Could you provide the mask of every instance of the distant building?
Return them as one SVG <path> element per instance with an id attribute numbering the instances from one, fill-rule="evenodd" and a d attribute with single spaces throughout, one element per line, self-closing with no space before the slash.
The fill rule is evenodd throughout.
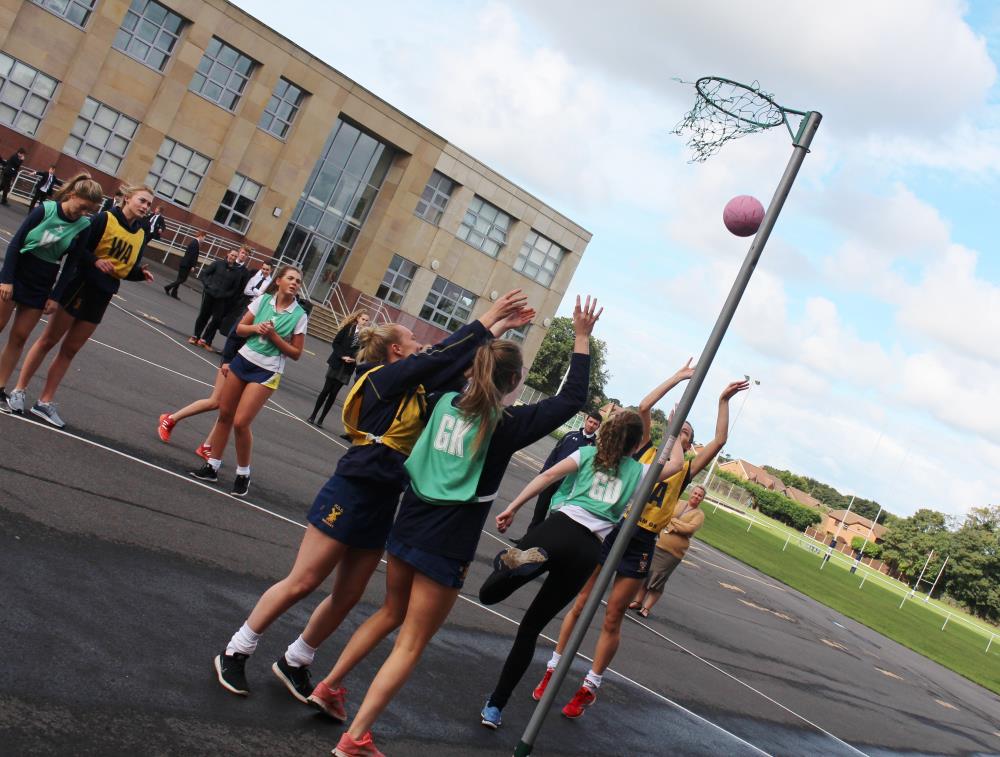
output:
<path id="1" fill-rule="evenodd" d="M 718 469 L 729 473 L 745 480 L 781 494 L 801 505 L 818 510 L 826 510 L 822 502 L 805 492 L 794 487 L 788 486 L 779 478 L 769 473 L 762 468 L 741 459 L 737 459 L 719 465 Z"/>
<path id="2" fill-rule="evenodd" d="M 836 534 L 839 542 L 849 544 L 854 537 L 867 538 L 871 528 L 871 539 L 876 542 L 881 541 L 887 531 L 886 527 L 879 524 L 873 524 L 871 520 L 853 512 L 848 513 L 847 510 L 839 509 L 828 512 L 822 526 L 826 533 L 827 540 L 833 539 Z"/>

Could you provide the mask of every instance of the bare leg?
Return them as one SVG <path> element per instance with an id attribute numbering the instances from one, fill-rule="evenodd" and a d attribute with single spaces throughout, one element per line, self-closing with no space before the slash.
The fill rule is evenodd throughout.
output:
<path id="1" fill-rule="evenodd" d="M 15 308 L 16 303 L 11 299 L 9 300 L 0 300 L 0 333 L 5 328 Z"/>
<path id="2" fill-rule="evenodd" d="M 226 379 L 220 396 L 218 417 L 207 442 L 212 447 L 212 458 L 221 459 L 227 444 L 241 396 L 247 384 L 230 371 Z"/>
<path id="3" fill-rule="evenodd" d="M 634 595 L 636 590 L 641 584 L 644 579 L 620 576 L 616 576 L 608 601 L 601 631 L 595 650 L 594 660 L 591 667 L 595 673 L 602 675 L 613 659 L 620 644 L 621 627 L 628 602 Z"/>
<path id="4" fill-rule="evenodd" d="M 52 401 L 59 386 L 77 352 L 84 346 L 96 329 L 98 324 L 75 320 L 69 329 L 60 346 L 59 352 L 47 371 L 45 384 L 39 398 L 40 402 L 47 403 Z"/>
<path id="5" fill-rule="evenodd" d="M 578 595 L 571 609 L 566 614 L 560 628 L 560 632 L 555 652 L 562 653 L 566 645 L 585 604 L 590 592 L 593 587 L 601 567 L 602 566 L 598 565 L 584 587 Z"/>
<path id="6" fill-rule="evenodd" d="M 645 580 L 640 585 L 630 604 L 630 608 L 633 605 L 642 605 L 649 589 L 648 589 Z"/>
<path id="7" fill-rule="evenodd" d="M 337 567 L 331 594 L 326 597 L 315 609 L 302 635 L 306 643 L 313 648 L 319 647 L 339 626 L 350 611 L 361 598 L 370 579 L 377 567 L 383 551 L 379 549 L 360 549 L 348 548 Z"/>
<path id="8" fill-rule="evenodd" d="M 207 398 L 194 401 L 177 411 L 170 413 L 170 417 L 176 422 L 195 415 L 215 410 L 219 407 L 219 401 L 226 378 L 220 369 L 216 375 L 215 382 L 211 396 Z"/>
<path id="9" fill-rule="evenodd" d="M 332 689 L 342 685 L 343 680 L 358 663 L 363 659 L 386 637 L 402 624 L 406 613 L 415 571 L 409 564 L 390 555 L 388 559 L 388 566 L 386 578 L 386 595 L 382 606 L 357 629 L 340 655 L 332 670 L 323 682 Z"/>
<path id="10" fill-rule="evenodd" d="M 42 334 L 29 349 L 21 369 L 15 388 L 20 390 L 24 390 L 52 348 L 56 346 L 74 323 L 74 318 L 60 307 L 50 318 Z"/>
<path id="11" fill-rule="evenodd" d="M 645 599 L 642 602 L 642 607 L 646 614 L 650 611 L 661 598 L 663 595 L 663 591 L 656 591 L 651 589 L 647 591 Z"/>
<path id="12" fill-rule="evenodd" d="M 372 682 L 348 732 L 355 741 L 363 737 L 402 687 L 417 665 L 424 649 L 448 616 L 459 593 L 459 589 L 445 587 L 418 572 L 414 572 L 410 599 L 405 618 L 392 651 Z"/>
<path id="13" fill-rule="evenodd" d="M 236 410 L 233 423 L 233 430 L 236 449 L 237 465 L 242 466 L 250 466 L 253 438 L 251 430 L 251 425 L 254 419 L 273 393 L 272 389 L 256 383 L 248 383 L 245 387 Z M 215 448 L 213 444 L 212 450 L 215 457 Z"/>
<path id="14" fill-rule="evenodd" d="M 42 315 L 41 309 L 18 306 L 15 318 L 6 344 L 0 357 L 0 388 L 6 386 L 20 357 L 27 339 Z M 15 304 L 11 302 L 0 302 L 0 332 L 4 328 L 10 315 L 10 309 Z"/>
<path id="15" fill-rule="evenodd" d="M 272 586 L 262 595 L 247 619 L 247 623 L 254 632 L 260 634 L 293 605 L 316 589 L 332 572 L 347 548 L 342 543 L 328 537 L 310 524 L 303 538 L 294 564 L 288 576 Z"/>

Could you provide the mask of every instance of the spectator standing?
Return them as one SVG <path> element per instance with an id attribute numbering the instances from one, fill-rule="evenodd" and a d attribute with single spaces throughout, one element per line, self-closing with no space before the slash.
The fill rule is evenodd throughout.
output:
<path id="1" fill-rule="evenodd" d="M 159 240 L 163 230 L 165 221 L 162 212 L 162 206 L 157 205 L 151 214 L 146 218 L 147 238 L 147 242 Z"/>
<path id="2" fill-rule="evenodd" d="M 0 177 L 0 204 L 4 205 L 8 205 L 8 194 L 12 186 L 23 163 L 26 153 L 24 148 L 19 148 L 14 155 L 6 159 Z"/>
<path id="3" fill-rule="evenodd" d="M 34 209 L 35 205 L 51 197 L 53 193 L 62 183 L 55 175 L 55 166 L 50 166 L 47 172 L 38 171 L 36 175 L 36 181 L 29 206 L 29 213 Z"/>
<path id="4" fill-rule="evenodd" d="M 306 422 L 321 427 L 341 388 L 350 382 L 356 367 L 356 357 L 360 342 L 360 332 L 369 325 L 370 318 L 367 312 L 358 309 L 343 321 L 332 342 L 332 351 L 327 360 L 328 367 L 323 388 L 317 398 L 314 408 Z"/>
<path id="5" fill-rule="evenodd" d="M 178 299 L 178 287 L 187 280 L 191 270 L 198 262 L 201 251 L 201 244 L 205 241 L 206 235 L 205 231 L 201 230 L 196 233 L 194 237 L 186 246 L 185 251 L 178 268 L 178 274 L 176 279 L 164 286 L 164 291 L 173 298 Z"/>
<path id="6" fill-rule="evenodd" d="M 226 314 L 228 306 L 237 292 L 242 280 L 242 270 L 237 264 L 237 251 L 230 251 L 225 260 L 218 260 L 203 272 L 201 278 L 203 285 L 203 299 L 195 324 L 193 334 L 187 342 L 213 351 L 212 342 Z"/>

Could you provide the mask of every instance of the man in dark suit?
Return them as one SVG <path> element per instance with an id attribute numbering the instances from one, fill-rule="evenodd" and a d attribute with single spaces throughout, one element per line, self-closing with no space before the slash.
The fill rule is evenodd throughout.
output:
<path id="1" fill-rule="evenodd" d="M 178 293 L 178 289 L 181 284 L 185 282 L 189 275 L 191 270 L 198 262 L 201 250 L 201 245 L 204 241 L 207 233 L 201 229 L 188 244 L 179 265 L 177 278 L 173 281 L 164 286 L 164 291 L 175 299 L 179 299 Z"/>
<path id="2" fill-rule="evenodd" d="M 29 205 L 29 212 L 33 209 L 36 204 L 50 198 L 54 192 L 62 183 L 55 175 L 55 166 L 50 166 L 47 172 L 36 172 L 36 182 L 34 187 L 31 201 Z"/>
<path id="3" fill-rule="evenodd" d="M 0 204 L 4 205 L 8 205 L 8 194 L 23 163 L 26 153 L 25 148 L 19 148 L 16 153 L 7 159 L 0 174 Z"/>
<path id="4" fill-rule="evenodd" d="M 145 225 L 148 233 L 147 235 L 149 241 L 160 239 L 165 223 L 162 213 L 162 206 L 157 205 L 154 209 L 152 213 L 147 216 Z"/>

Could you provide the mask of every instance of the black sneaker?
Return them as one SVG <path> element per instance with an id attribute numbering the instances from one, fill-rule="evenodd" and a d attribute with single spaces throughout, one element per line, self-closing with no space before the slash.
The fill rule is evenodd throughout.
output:
<path id="1" fill-rule="evenodd" d="M 314 687 L 311 681 L 311 674 L 308 666 L 296 667 L 290 665 L 284 656 L 272 665 L 272 672 L 285 686 L 296 699 L 305 704 L 309 703 L 308 699 L 313 692 Z"/>
<path id="2" fill-rule="evenodd" d="M 239 497 L 246 496 L 249 490 L 250 475 L 236 475 L 231 495 Z"/>
<path id="3" fill-rule="evenodd" d="M 210 482 L 218 482 L 218 472 L 207 462 L 198 470 L 189 471 L 189 475 L 200 480 Z"/>
<path id="4" fill-rule="evenodd" d="M 7 414 L 12 414 L 13 410 L 8 403 L 8 397 L 6 393 L 3 389 L 0 389 L 0 413 Z"/>
<path id="5" fill-rule="evenodd" d="M 224 653 L 214 658 L 214 665 L 219 683 L 230 692 L 242 696 L 248 696 L 249 691 L 245 673 L 245 665 L 249 655 L 241 653 L 230 655 Z"/>

